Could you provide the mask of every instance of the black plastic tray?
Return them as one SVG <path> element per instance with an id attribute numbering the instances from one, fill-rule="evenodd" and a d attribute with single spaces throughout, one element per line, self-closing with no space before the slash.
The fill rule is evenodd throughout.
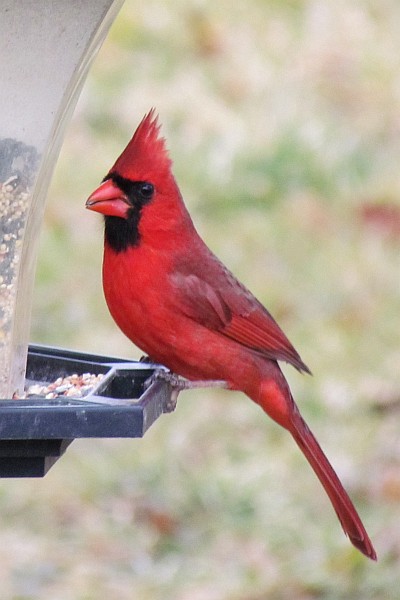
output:
<path id="1" fill-rule="evenodd" d="M 75 374 L 81 375 L 85 373 L 104 374 L 102 381 L 88 394 L 83 398 L 62 397 L 48 400 L 36 397 L 23 400 L 0 400 L 0 477 L 39 477 L 44 475 L 75 438 L 127 438 L 142 437 L 151 424 L 164 412 L 170 412 L 172 387 L 165 381 L 155 380 L 146 390 L 144 384 L 159 366 L 141 362 L 131 362 L 123 359 L 80 353 L 73 351 L 30 345 L 28 356 L 26 376 L 27 386 L 33 383 L 48 384 L 59 378 Z"/>

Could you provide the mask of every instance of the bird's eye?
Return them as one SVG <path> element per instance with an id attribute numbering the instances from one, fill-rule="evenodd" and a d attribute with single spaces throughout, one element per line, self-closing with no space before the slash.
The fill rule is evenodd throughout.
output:
<path id="1" fill-rule="evenodd" d="M 144 183 L 141 183 L 139 188 L 139 192 L 141 196 L 144 200 L 149 201 L 152 197 L 154 193 L 154 186 L 150 183 L 146 182 L 142 182 Z"/>

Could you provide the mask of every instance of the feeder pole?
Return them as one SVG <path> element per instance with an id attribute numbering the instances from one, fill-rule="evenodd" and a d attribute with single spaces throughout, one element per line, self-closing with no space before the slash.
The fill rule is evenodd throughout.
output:
<path id="1" fill-rule="evenodd" d="M 23 391 L 30 324 L 31 302 L 35 271 L 38 240 L 49 182 L 58 156 L 64 132 L 91 64 L 124 0 L 25 0 L 21 2 L 2 0 L 0 6 L 0 290 L 0 398 L 11 398 L 15 392 Z"/>

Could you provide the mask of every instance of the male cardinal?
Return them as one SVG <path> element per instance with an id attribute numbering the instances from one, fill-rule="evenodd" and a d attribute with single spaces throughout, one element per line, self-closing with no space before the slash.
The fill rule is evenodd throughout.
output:
<path id="1" fill-rule="evenodd" d="M 290 362 L 300 373 L 310 371 L 271 315 L 243 284 L 217 259 L 197 233 L 171 170 L 171 162 L 153 108 L 142 120 L 132 138 L 103 181 L 86 202 L 86 207 L 105 215 L 103 278 L 105 298 L 112 316 L 123 332 L 154 361 L 166 366 L 173 372 L 191 381 L 223 381 L 229 389 L 242 391 L 262 408 L 276 422 L 289 431 L 314 470 L 329 497 L 344 530 L 356 548 L 370 558 L 376 560 L 376 553 L 356 510 L 334 470 L 301 415 L 277 361 Z"/>

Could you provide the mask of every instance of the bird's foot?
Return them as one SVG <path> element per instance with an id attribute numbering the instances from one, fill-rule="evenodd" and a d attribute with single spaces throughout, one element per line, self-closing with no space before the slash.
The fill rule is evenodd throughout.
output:
<path id="1" fill-rule="evenodd" d="M 204 388 L 227 388 L 228 386 L 227 382 L 220 380 L 201 380 L 191 381 L 183 378 L 169 371 L 161 369 L 157 369 L 145 382 L 144 386 L 146 390 L 154 381 L 163 381 L 169 384 L 171 388 L 171 397 L 166 406 L 166 411 L 171 412 L 176 409 L 177 399 L 180 392 L 186 390 Z"/>
<path id="2" fill-rule="evenodd" d="M 154 362 L 151 358 L 150 356 L 146 355 L 142 355 L 139 360 L 140 363 L 144 363 L 149 364 L 150 362 L 150 364 Z"/>

